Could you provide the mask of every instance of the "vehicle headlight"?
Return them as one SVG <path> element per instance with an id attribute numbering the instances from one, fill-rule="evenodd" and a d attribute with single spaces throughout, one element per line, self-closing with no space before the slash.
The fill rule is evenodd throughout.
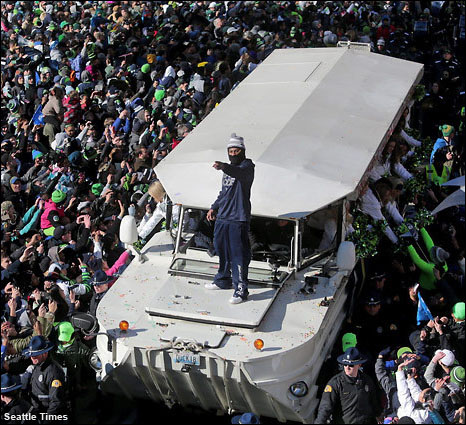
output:
<path id="1" fill-rule="evenodd" d="M 97 353 L 98 352 L 94 352 L 90 355 L 89 359 L 89 363 L 92 368 L 93 369 L 98 372 L 99 371 L 102 369 L 102 363 L 100 358 Z"/>
<path id="2" fill-rule="evenodd" d="M 308 387 L 306 383 L 302 381 L 300 381 L 291 385 L 289 389 L 292 394 L 297 397 L 303 397 L 307 395 L 308 391 Z"/>

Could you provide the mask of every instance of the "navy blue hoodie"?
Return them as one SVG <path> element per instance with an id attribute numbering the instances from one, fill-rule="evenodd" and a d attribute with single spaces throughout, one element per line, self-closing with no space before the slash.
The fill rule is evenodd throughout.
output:
<path id="1" fill-rule="evenodd" d="M 249 222 L 251 217 L 251 207 L 250 196 L 251 188 L 254 178 L 254 171 L 255 165 L 251 160 L 246 158 L 239 165 L 223 164 L 223 168 L 222 189 L 215 201 L 210 208 L 216 211 L 218 219 L 229 221 Z"/>

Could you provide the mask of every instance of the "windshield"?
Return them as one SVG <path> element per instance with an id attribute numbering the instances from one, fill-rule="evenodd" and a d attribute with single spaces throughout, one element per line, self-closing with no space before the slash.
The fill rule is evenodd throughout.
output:
<path id="1" fill-rule="evenodd" d="M 218 272 L 218 263 L 213 261 L 211 262 L 194 259 L 180 258 L 175 258 L 170 268 L 170 272 L 173 274 L 191 276 L 195 275 L 198 276 L 211 278 Z M 250 266 L 249 269 L 248 278 L 251 283 L 272 284 L 272 285 L 280 283 L 284 280 L 287 275 L 286 271 L 271 270 L 273 268 L 263 269 Z"/>
<path id="2" fill-rule="evenodd" d="M 292 220 L 258 217 L 253 217 L 250 224 L 249 239 L 253 261 L 263 262 L 265 267 L 249 267 L 250 279 L 259 282 L 275 283 L 281 281 L 286 276 L 286 272 L 278 272 L 278 269 L 287 270 L 289 265 L 293 264 L 292 253 L 297 222 Z M 209 258 L 205 261 L 176 257 L 170 269 L 171 273 L 182 274 L 192 273 L 210 277 L 216 274 L 218 265 L 214 244 L 214 232 L 215 222 L 208 221 L 206 217 L 207 210 L 189 208 L 189 209 L 182 208 L 181 224 L 182 222 L 181 233 L 178 237 L 177 254 L 188 254 L 193 251 L 202 251 L 207 253 Z M 300 223 L 300 257 L 304 259 L 329 248 L 334 245 L 336 232 L 336 208 L 329 208 L 315 213 Z M 335 223 L 330 232 L 323 230 L 328 227 L 328 222 Z"/>

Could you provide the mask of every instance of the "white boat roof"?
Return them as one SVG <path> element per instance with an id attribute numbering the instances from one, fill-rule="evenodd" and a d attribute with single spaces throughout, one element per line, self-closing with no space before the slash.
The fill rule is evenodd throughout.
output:
<path id="1" fill-rule="evenodd" d="M 282 216 L 295 217 L 306 215 L 354 192 L 378 150 L 398 119 L 413 87 L 422 78 L 423 64 L 354 49 L 340 48 L 277 49 L 226 98 L 154 169 L 173 202 L 199 208 L 209 208 L 216 198 L 221 188 L 221 175 L 211 166 L 215 160 L 228 162 L 226 146 L 232 132 L 245 138 L 246 154 L 256 165 L 251 197 L 253 215 L 276 217 Z"/>

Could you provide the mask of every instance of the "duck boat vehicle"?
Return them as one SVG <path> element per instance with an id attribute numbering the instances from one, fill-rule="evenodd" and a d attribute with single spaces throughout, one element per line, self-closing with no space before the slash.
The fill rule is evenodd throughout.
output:
<path id="1" fill-rule="evenodd" d="M 141 398 L 228 413 L 248 412 L 285 421 L 312 423 L 318 402 L 316 380 L 363 280 L 352 242 L 345 241 L 347 204 L 358 197 L 370 170 L 392 132 L 422 75 L 423 65 L 374 53 L 348 44 L 344 47 L 276 50 L 248 76 L 156 168 L 156 173 L 179 212 L 173 219 L 178 225 L 154 235 L 103 298 L 97 312 L 100 329 L 97 339 L 98 355 L 102 366 L 99 375 L 102 391 L 136 399 Z M 246 156 L 256 163 L 251 197 L 252 209 L 251 233 L 256 243 L 249 270 L 250 294 L 247 302 L 235 306 L 228 303 L 232 290 L 208 291 L 203 285 L 212 281 L 218 267 L 218 259 L 209 248 L 209 232 L 202 229 L 203 217 L 220 190 L 221 175 L 211 167 L 214 161 L 227 159 L 226 142 L 233 131 L 245 138 Z M 124 217 L 121 228 L 121 240 L 128 241 Z M 121 331 L 118 324 L 122 320 L 129 322 L 129 330 Z"/>

